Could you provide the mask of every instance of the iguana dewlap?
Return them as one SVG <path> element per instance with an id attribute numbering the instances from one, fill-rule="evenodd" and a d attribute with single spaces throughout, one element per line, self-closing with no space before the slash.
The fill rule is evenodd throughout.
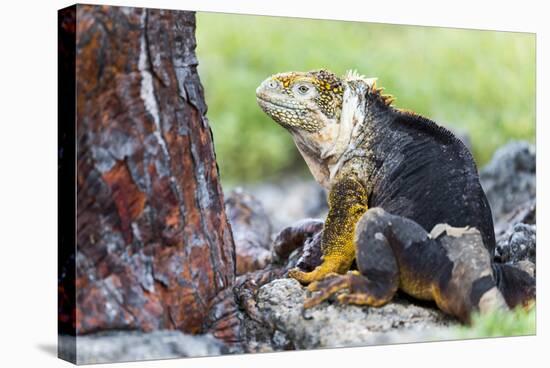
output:
<path id="1" fill-rule="evenodd" d="M 475 310 L 485 311 L 528 303 L 535 296 L 534 280 L 526 273 L 518 269 L 493 263 L 495 240 L 491 211 L 479 181 L 476 165 L 469 151 L 450 131 L 423 117 L 393 107 L 391 97 L 383 95 L 374 80 L 352 73 L 341 78 L 325 70 L 276 74 L 262 82 L 256 92 L 258 103 L 265 113 L 289 131 L 315 179 L 329 191 L 329 212 L 325 222 L 321 245 L 323 253 L 322 263 L 312 271 L 291 270 L 288 275 L 322 293 L 306 302 L 306 307 L 316 304 L 342 288 L 348 293 L 339 295 L 339 301 L 358 304 L 381 305 L 390 300 L 398 288 L 417 298 L 434 300 L 441 309 L 464 320 Z M 482 238 L 479 242 L 458 242 L 454 228 L 465 228 L 463 236 Z M 359 270 L 346 274 L 355 259 Z"/>

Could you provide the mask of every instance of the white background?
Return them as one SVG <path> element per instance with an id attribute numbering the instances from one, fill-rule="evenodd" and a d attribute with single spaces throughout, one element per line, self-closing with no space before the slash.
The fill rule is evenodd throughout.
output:
<path id="1" fill-rule="evenodd" d="M 72 4 L 65 1 L 27 1 L 10 0 L 2 2 L 0 14 L 0 234 L 0 367 L 53 367 L 70 365 L 55 358 L 56 340 L 57 187 L 56 66 L 57 55 L 56 9 Z M 372 2 L 341 0 L 330 2 L 287 0 L 265 1 L 171 1 L 98 1 L 102 3 L 163 8 L 294 16 L 485 29 L 537 32 L 537 94 L 538 228 L 537 337 L 509 338 L 372 347 L 322 350 L 303 352 L 247 355 L 138 363 L 112 364 L 127 367 L 209 367 L 229 366 L 250 367 L 375 367 L 387 366 L 456 367 L 513 367 L 548 365 L 549 350 L 548 261 L 549 232 L 548 227 L 548 169 L 549 110 L 550 36 L 548 24 L 550 11 L 544 8 L 545 1 L 441 1 L 397 0 Z M 508 92 L 515 94 L 523 93 L 520 86 Z"/>

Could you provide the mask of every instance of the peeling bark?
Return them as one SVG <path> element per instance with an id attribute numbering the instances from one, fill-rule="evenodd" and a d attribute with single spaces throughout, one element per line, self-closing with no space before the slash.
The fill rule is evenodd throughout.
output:
<path id="1" fill-rule="evenodd" d="M 238 337 L 235 302 L 231 290 L 235 277 L 235 257 L 233 240 L 225 212 L 210 128 L 207 120 L 203 91 L 196 68 L 195 15 L 191 12 L 118 7 L 77 5 L 76 17 L 77 185 L 76 328 L 78 334 L 113 329 L 137 329 L 145 331 L 160 329 L 177 329 L 187 333 L 213 332 L 227 341 L 236 341 Z"/>

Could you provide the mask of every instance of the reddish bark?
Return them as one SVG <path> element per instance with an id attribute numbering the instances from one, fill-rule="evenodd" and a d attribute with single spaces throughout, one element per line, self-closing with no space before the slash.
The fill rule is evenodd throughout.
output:
<path id="1" fill-rule="evenodd" d="M 230 342 L 238 338 L 234 298 L 230 291 L 235 279 L 235 258 L 233 240 L 225 212 L 210 128 L 207 120 L 202 86 L 196 70 L 195 16 L 193 12 L 77 5 L 76 15 L 77 189 L 76 332 L 80 334 L 109 329 L 178 329 L 188 333 L 212 332 Z"/>

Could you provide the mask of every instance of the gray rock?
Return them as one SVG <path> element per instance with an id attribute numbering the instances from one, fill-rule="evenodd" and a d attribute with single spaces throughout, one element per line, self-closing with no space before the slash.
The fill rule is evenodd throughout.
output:
<path id="1" fill-rule="evenodd" d="M 532 198 L 532 200 L 521 205 L 507 215 L 501 218 L 495 225 L 495 234 L 498 241 L 504 236 L 508 237 L 510 232 L 516 224 L 522 223 L 531 225 L 536 224 L 536 200 Z"/>
<path id="2" fill-rule="evenodd" d="M 274 232 L 277 233 L 285 227 L 292 225 L 298 221 L 307 218 L 324 218 L 328 210 L 325 190 L 317 183 L 313 179 L 291 178 L 275 183 L 265 183 L 244 188 L 261 201 L 272 223 Z"/>
<path id="3" fill-rule="evenodd" d="M 148 333 L 120 331 L 100 333 L 76 337 L 76 358 L 77 364 L 87 364 L 144 360 L 207 356 L 223 354 L 227 352 L 222 342 L 209 335 L 187 335 L 177 331 L 165 330 Z M 60 336 L 60 346 L 69 346 L 74 337 L 66 336 Z"/>
<path id="4" fill-rule="evenodd" d="M 501 262 L 510 263 L 514 264 L 526 260 L 536 265 L 536 225 L 521 223 L 517 223 L 497 241 L 496 255 Z"/>
<path id="5" fill-rule="evenodd" d="M 525 141 L 512 141 L 496 151 L 492 159 L 480 172 L 480 180 L 491 206 L 495 222 L 499 222 L 504 217 L 518 207 L 534 199 L 536 195 L 536 153 L 535 146 Z"/>
<path id="6" fill-rule="evenodd" d="M 495 260 L 499 262 L 512 264 L 522 269 L 530 274 L 534 277 L 536 273 L 536 200 L 534 199 L 521 205 L 507 215 L 501 218 L 495 225 L 495 232 L 497 242 L 495 252 Z"/>
<path id="7" fill-rule="evenodd" d="M 382 307 L 364 307 L 349 305 L 340 305 L 326 302 L 303 312 L 303 304 L 307 291 L 294 279 L 279 279 L 260 287 L 257 296 L 257 305 L 267 323 L 272 325 L 275 332 L 272 338 L 281 340 L 297 349 L 307 349 L 323 347 L 341 347 L 373 344 L 435 340 L 444 338 L 448 335 L 444 328 L 459 323 L 436 309 L 414 305 L 405 300 L 398 299 Z"/>

